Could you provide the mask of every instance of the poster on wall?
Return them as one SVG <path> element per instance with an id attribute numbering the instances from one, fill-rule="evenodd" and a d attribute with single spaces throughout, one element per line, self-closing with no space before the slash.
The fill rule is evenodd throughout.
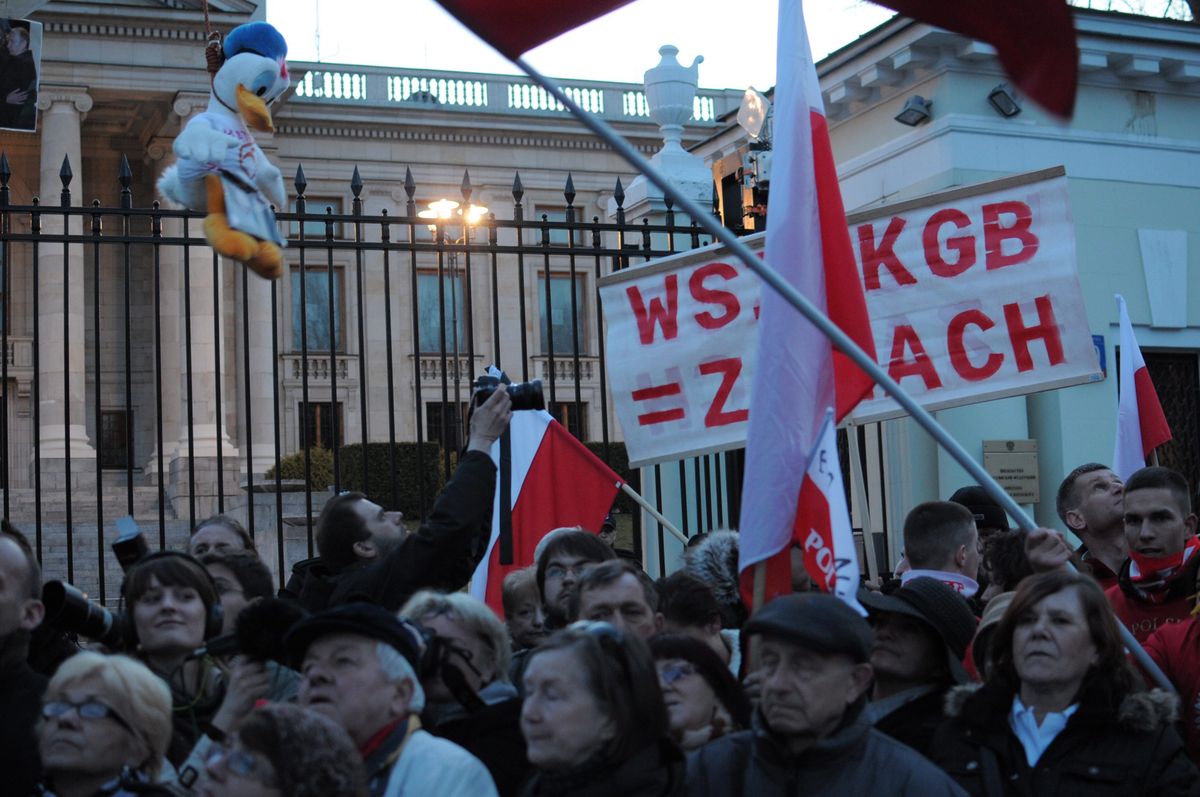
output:
<path id="1" fill-rule="evenodd" d="M 27 132 L 36 132 L 37 112 L 37 100 L 41 69 L 42 37 L 43 28 L 42 23 L 21 19 L 0 19 L 0 129 Z"/>
<path id="2" fill-rule="evenodd" d="M 853 214 L 848 221 L 881 367 L 929 411 L 1102 380 L 1076 270 L 1075 239 L 1064 169 L 1056 167 Z M 606 276 L 599 282 L 605 318 L 610 387 L 631 463 L 635 467 L 742 446 L 745 441 L 754 371 L 761 282 L 720 244 L 675 255 Z M 904 416 L 905 412 L 878 387 L 852 414 L 856 424 Z M 752 251 L 762 252 L 765 233 L 744 239 Z"/>

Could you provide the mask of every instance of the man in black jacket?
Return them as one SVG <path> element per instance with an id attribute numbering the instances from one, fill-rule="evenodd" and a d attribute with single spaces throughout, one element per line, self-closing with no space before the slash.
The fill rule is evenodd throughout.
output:
<path id="1" fill-rule="evenodd" d="M 506 430 L 511 413 L 511 401 L 506 391 L 496 390 L 488 400 L 474 410 L 470 422 L 468 446 L 453 477 L 435 503 L 428 519 L 415 533 L 408 534 L 378 506 L 357 492 L 337 496 L 327 504 L 317 522 L 316 539 L 320 557 L 297 564 L 281 597 L 292 599 L 311 612 L 355 601 L 366 601 L 395 612 L 417 589 L 458 590 L 470 579 L 486 545 L 493 510 L 496 470 L 489 453 L 493 442 Z"/>
<path id="2" fill-rule="evenodd" d="M 0 532 L 0 707 L 0 770 L 6 779 L 4 793 L 24 795 L 32 793 L 42 771 L 33 729 L 39 715 L 47 679 L 33 671 L 27 663 L 30 634 L 42 621 L 45 610 L 40 600 L 41 574 L 37 561 L 25 537 L 5 521 Z"/>

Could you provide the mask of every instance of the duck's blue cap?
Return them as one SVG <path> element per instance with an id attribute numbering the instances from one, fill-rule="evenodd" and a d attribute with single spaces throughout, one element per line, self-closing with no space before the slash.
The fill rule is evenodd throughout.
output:
<path id="1" fill-rule="evenodd" d="M 231 58 L 239 53 L 250 52 L 276 60 L 287 56 L 287 44 L 278 30 L 269 23 L 260 21 L 241 25 L 233 29 L 224 39 L 223 50 L 226 58 Z"/>

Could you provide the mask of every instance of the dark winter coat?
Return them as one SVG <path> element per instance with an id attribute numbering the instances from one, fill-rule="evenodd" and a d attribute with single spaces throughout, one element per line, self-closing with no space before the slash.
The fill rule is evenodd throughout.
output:
<path id="1" fill-rule="evenodd" d="M 952 717 L 939 729 L 932 747 L 934 759 L 972 795 L 991 797 L 1032 797 L 1036 795 L 1114 797 L 1200 795 L 1200 778 L 1194 765 L 1187 759 L 1181 739 L 1171 726 L 1177 705 L 1174 696 L 1161 691 L 1119 695 L 1102 686 L 1084 687 L 1076 711 L 1033 768 L 1028 766 L 1024 748 L 1010 728 L 1009 717 L 1013 699 L 1013 691 L 995 682 L 981 687 L 957 687 L 947 698 L 947 713 Z"/>
<path id="2" fill-rule="evenodd" d="M 592 762 L 577 770 L 564 773 L 534 772 L 521 793 L 522 797 L 637 797 L 682 797 L 685 793 L 685 766 L 682 754 L 672 742 L 664 739 L 656 746 L 646 748 L 622 763 L 616 765 L 601 761 Z"/>
<path id="3" fill-rule="evenodd" d="M 26 662 L 28 632 L 18 631 L 0 641 L 0 770 L 5 777 L 4 793 L 23 795 L 32 793 L 42 773 L 34 727 L 40 716 L 42 699 L 48 680 L 33 671 Z"/>
<path id="4" fill-rule="evenodd" d="M 453 477 L 436 501 L 428 518 L 417 531 L 409 535 L 383 559 L 365 566 L 331 572 L 319 558 L 297 564 L 287 585 L 280 593 L 280 597 L 293 600 L 311 613 L 357 600 L 374 603 L 395 612 L 418 590 L 456 591 L 471 579 L 489 537 L 496 476 L 496 468 L 489 456 L 481 452 L 468 452 L 461 460 Z"/>
<path id="5" fill-rule="evenodd" d="M 876 720 L 874 726 L 876 730 L 912 748 L 926 757 L 930 757 L 933 737 L 945 718 L 944 712 L 945 688 L 939 688 L 934 691 L 919 697 Z"/>
<path id="6" fill-rule="evenodd" d="M 490 685 L 479 693 L 486 705 L 474 713 L 461 710 L 435 718 L 427 706 L 427 716 L 423 718 L 423 725 L 431 733 L 455 743 L 480 760 L 488 770 L 501 797 L 513 797 L 518 794 L 531 769 L 526 753 L 526 744 L 520 728 L 522 700 L 511 685 L 497 682 Z"/>
<path id="7" fill-rule="evenodd" d="M 798 756 L 788 753 L 783 739 L 767 729 L 760 713 L 755 711 L 752 730 L 726 735 L 692 752 L 688 762 L 687 794 L 691 797 L 789 797 L 796 794 L 811 797 L 845 797 L 851 795 L 877 795 L 923 797 L 962 797 L 963 792 L 951 779 L 918 753 L 870 727 L 860 707 L 855 707 L 851 718 L 838 730 Z"/>

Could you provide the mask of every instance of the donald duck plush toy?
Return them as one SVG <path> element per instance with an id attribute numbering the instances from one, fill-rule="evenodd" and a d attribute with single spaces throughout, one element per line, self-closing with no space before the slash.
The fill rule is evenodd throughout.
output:
<path id="1" fill-rule="evenodd" d="M 221 65 L 213 75 L 211 97 L 206 111 L 191 119 L 172 145 L 179 162 L 159 179 L 158 188 L 171 202 L 208 213 L 203 224 L 208 243 L 220 254 L 244 263 L 262 277 L 276 279 L 283 273 L 282 240 L 270 204 L 283 208 L 286 198 L 281 171 L 267 160 L 249 130 L 274 131 L 268 106 L 289 87 L 285 40 L 273 26 L 262 21 L 239 26 L 229 33 L 217 58 Z"/>

